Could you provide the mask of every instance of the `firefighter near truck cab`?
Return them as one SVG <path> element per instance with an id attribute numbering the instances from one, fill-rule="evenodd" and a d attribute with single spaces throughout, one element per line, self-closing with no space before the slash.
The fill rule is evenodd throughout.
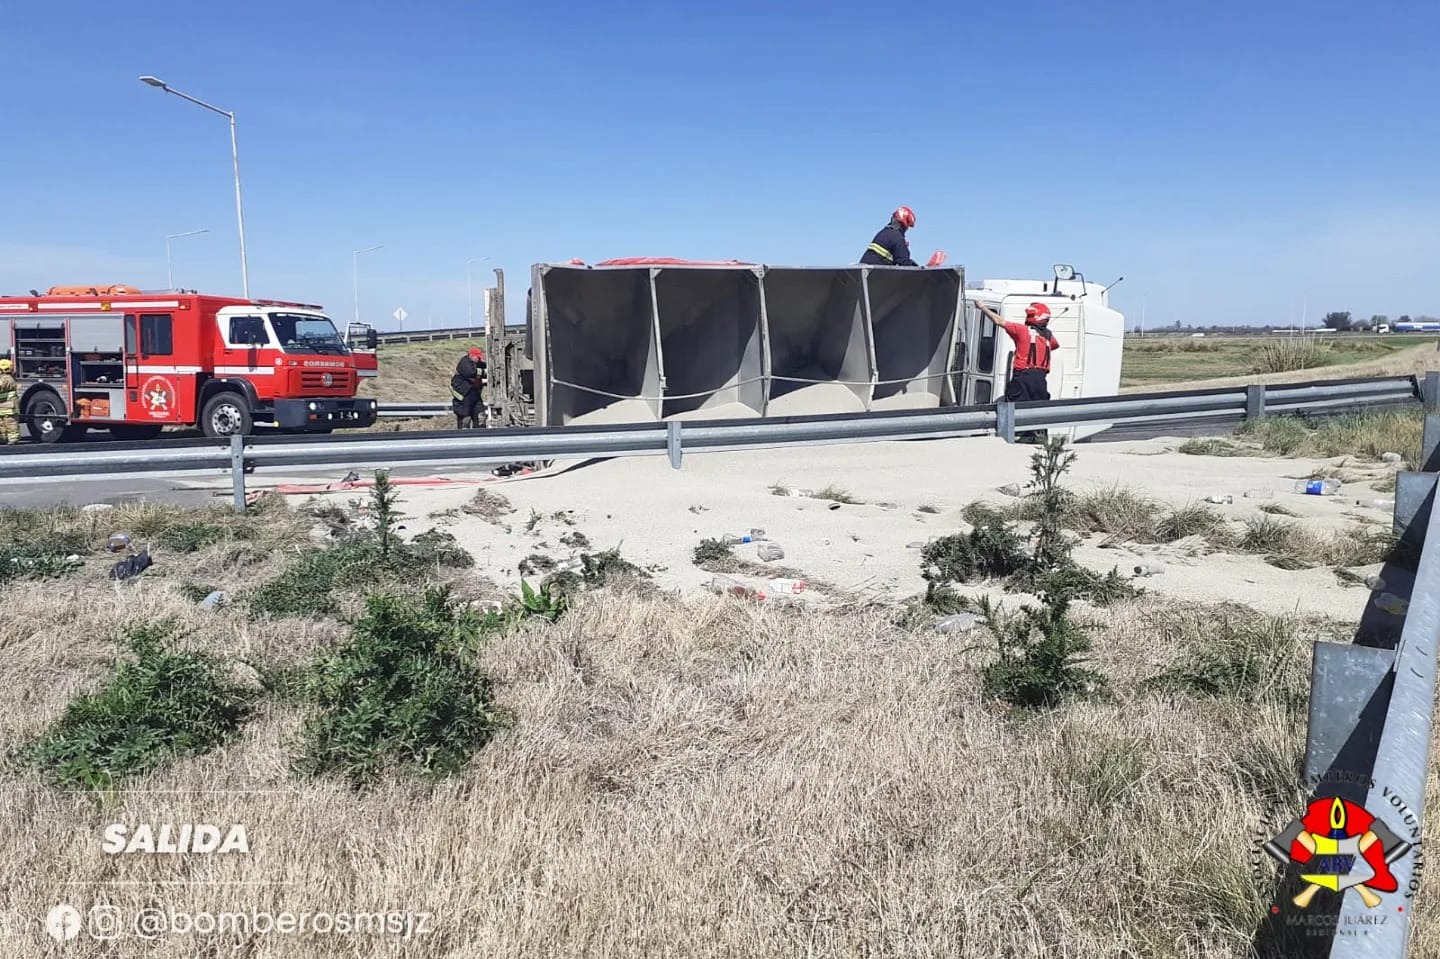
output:
<path id="1" fill-rule="evenodd" d="M 359 379 L 356 360 L 320 306 L 282 301 L 246 299 L 172 291 L 149 293 L 125 286 L 61 287 L 23 297 L 0 297 L 0 355 L 13 359 L 19 392 L 19 418 L 40 443 L 76 440 L 89 429 L 105 429 L 120 441 L 156 438 L 165 427 L 199 427 L 208 436 L 250 435 L 258 422 L 296 433 L 372 426 L 378 413 L 375 400 L 355 397 Z"/>

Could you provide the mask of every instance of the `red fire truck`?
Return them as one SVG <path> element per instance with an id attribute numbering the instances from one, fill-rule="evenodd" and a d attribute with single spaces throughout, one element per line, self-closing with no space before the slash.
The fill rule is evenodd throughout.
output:
<path id="1" fill-rule="evenodd" d="M 287 431 L 328 432 L 335 428 L 371 426 L 377 418 L 376 401 L 357 398 L 357 362 L 320 306 L 280 301 L 242 299 L 181 291 L 145 292 L 129 286 L 105 287 L 56 287 L 24 297 L 0 297 L 0 355 L 13 358 L 20 391 L 20 414 L 32 437 L 44 443 L 77 439 L 90 428 L 109 430 L 117 440 L 150 439 L 167 426 L 199 426 L 207 436 L 249 435 L 257 422 Z"/>

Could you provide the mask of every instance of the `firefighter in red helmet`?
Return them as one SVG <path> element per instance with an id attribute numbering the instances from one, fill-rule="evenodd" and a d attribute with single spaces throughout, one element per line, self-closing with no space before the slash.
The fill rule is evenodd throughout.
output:
<path id="1" fill-rule="evenodd" d="M 998 327 L 1004 330 L 1014 343 L 1012 372 L 1006 387 L 1004 399 L 1011 402 L 1046 401 L 1050 399 L 1047 382 L 1053 351 L 1061 345 L 1047 325 L 1051 316 L 1049 308 L 1043 302 L 1033 302 L 1026 307 L 1024 323 L 1007 322 L 997 313 L 985 304 L 976 302 L 977 307 Z"/>
<path id="2" fill-rule="evenodd" d="M 483 351 L 478 348 L 471 348 L 459 362 L 451 382 L 452 408 L 456 418 L 456 429 L 479 428 L 478 411 L 482 398 L 482 389 L 486 381 L 486 366 Z"/>
<path id="3" fill-rule="evenodd" d="M 916 220 L 914 212 L 907 206 L 900 206 L 893 213 L 887 226 L 877 233 L 862 255 L 860 261 L 861 265 L 894 266 L 920 266 L 911 257 L 906 235 L 908 230 L 915 226 Z M 934 267 L 942 264 L 946 255 L 938 250 L 926 265 Z"/>

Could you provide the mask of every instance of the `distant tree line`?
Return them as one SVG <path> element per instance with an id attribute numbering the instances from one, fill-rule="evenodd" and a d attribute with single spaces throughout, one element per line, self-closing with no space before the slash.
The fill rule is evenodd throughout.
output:
<path id="1" fill-rule="evenodd" d="M 1259 328 L 1294 328 L 1294 324 L 1267 324 L 1255 325 L 1221 324 L 1201 325 L 1183 324 L 1178 320 L 1167 326 L 1149 326 L 1148 332 L 1171 334 L 1179 333 L 1236 334 L 1254 333 Z M 1387 315 L 1375 314 L 1367 319 L 1355 319 L 1350 311 L 1333 311 L 1325 315 L 1321 321 L 1321 326 L 1334 331 L 1361 331 L 1372 330 L 1381 325 L 1393 324 Z M 1412 317 L 1407 313 L 1396 318 L 1393 323 L 1424 322 L 1440 322 L 1434 317 L 1423 315 Z M 1136 333 L 1147 332 L 1138 325 L 1130 331 Z"/>

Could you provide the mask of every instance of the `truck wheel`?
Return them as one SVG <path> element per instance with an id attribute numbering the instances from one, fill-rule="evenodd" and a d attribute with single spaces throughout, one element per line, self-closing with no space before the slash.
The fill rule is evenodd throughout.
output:
<path id="1" fill-rule="evenodd" d="M 113 424 L 108 428 L 114 439 L 121 441 L 135 441 L 152 440 L 161 435 L 164 426 L 145 424 Z"/>
<path id="2" fill-rule="evenodd" d="M 221 438 L 237 435 L 246 436 L 252 433 L 253 421 L 246 399 L 239 394 L 232 392 L 221 392 L 210 398 L 203 407 L 200 425 L 205 436 Z"/>
<path id="3" fill-rule="evenodd" d="M 86 426 L 70 425 L 62 402 L 58 395 L 48 392 L 43 392 L 30 401 L 26 408 L 25 415 L 32 438 L 41 443 L 69 442 L 79 439 L 86 431 Z"/>

